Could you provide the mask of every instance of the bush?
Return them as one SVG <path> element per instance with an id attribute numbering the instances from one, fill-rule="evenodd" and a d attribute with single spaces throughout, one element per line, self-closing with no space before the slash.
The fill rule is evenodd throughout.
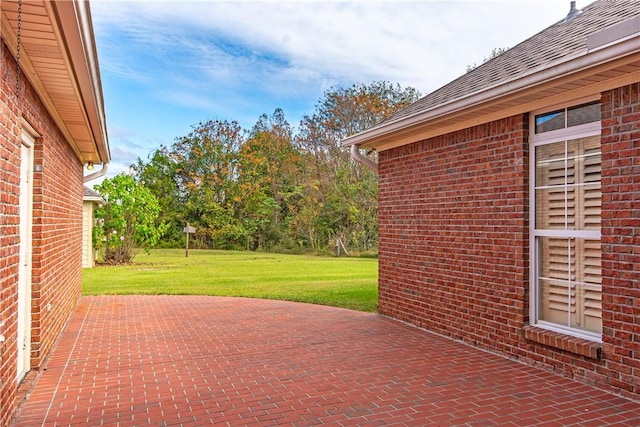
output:
<path id="1" fill-rule="evenodd" d="M 160 210 L 157 198 L 141 184 L 135 182 L 133 178 L 127 175 L 120 174 L 93 188 L 102 195 L 105 203 L 100 205 L 96 211 L 97 224 L 93 229 L 93 240 L 95 248 L 104 252 L 103 258 L 105 263 L 112 264 L 130 263 L 139 249 L 149 250 L 157 243 L 168 227 L 164 224 L 155 224 Z"/>

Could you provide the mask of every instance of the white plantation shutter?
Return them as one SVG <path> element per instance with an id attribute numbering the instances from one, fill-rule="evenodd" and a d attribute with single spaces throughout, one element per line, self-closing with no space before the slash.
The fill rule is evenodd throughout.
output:
<path id="1" fill-rule="evenodd" d="M 536 225 L 537 229 L 565 230 L 567 226 L 567 195 L 566 186 L 567 168 L 565 143 L 561 142 L 538 147 L 536 151 L 537 161 L 536 188 Z M 553 323 L 566 324 L 570 320 L 569 312 L 572 301 L 569 283 L 569 262 L 568 240 L 563 237 L 540 237 L 539 242 L 539 255 L 540 319 Z"/>
<path id="2" fill-rule="evenodd" d="M 547 237 L 540 239 L 541 269 L 539 278 L 540 290 L 540 294 L 541 320 L 561 324 L 566 324 L 570 318 L 569 312 L 575 312 L 575 307 L 571 307 L 576 298 L 572 298 L 572 292 L 567 279 L 569 275 L 568 252 L 568 243 L 567 239 L 561 238 L 551 238 Z"/>
<path id="3" fill-rule="evenodd" d="M 598 146 L 585 149 L 585 158 L 583 170 L 583 179 L 585 183 L 583 198 L 583 229 L 600 230 L 601 226 L 601 159 L 599 141 Z"/>
<path id="4" fill-rule="evenodd" d="M 601 332 L 601 244 L 599 240 L 580 238 L 575 238 L 576 257 L 576 275 L 575 280 L 577 310 L 573 319 L 571 326 L 594 332 Z M 574 141 L 576 148 L 575 154 L 577 159 L 575 172 L 576 186 L 575 190 L 576 200 L 576 229 L 581 230 L 589 230 L 600 231 L 601 223 L 601 161 L 599 137 L 591 137 Z"/>
<path id="5" fill-rule="evenodd" d="M 578 284 L 577 304 L 577 326 L 582 329 L 597 333 L 602 331 L 601 289 L 602 278 L 601 273 L 601 240 L 576 238 L 576 257 L 579 268 L 576 280 Z M 579 181 L 584 185 L 577 187 L 578 201 L 576 210 L 580 213 L 576 216 L 579 230 L 591 230 L 600 233 L 601 223 L 601 160 L 600 137 L 596 137 L 582 139 L 579 154 L 582 160 L 578 171 Z"/>
<path id="6" fill-rule="evenodd" d="M 535 146 L 535 197 L 535 224 L 533 232 L 536 237 L 537 269 L 536 275 L 537 311 L 537 320 L 561 327 L 593 334 L 600 334 L 602 329 L 601 314 L 601 247 L 600 238 L 601 198 L 600 179 L 601 163 L 599 134 L 588 137 L 550 142 Z"/>

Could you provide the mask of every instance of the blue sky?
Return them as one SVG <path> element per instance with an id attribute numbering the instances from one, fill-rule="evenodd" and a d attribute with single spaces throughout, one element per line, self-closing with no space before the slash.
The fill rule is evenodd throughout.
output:
<path id="1" fill-rule="evenodd" d="M 128 1 L 92 0 L 91 10 L 98 51 L 112 160 L 108 176 L 124 171 L 139 157 L 144 158 L 161 145 L 171 145 L 176 138 L 187 135 L 196 124 L 210 119 L 235 120 L 245 129 L 250 129 L 262 113 L 271 114 L 277 108 L 282 108 L 290 124 L 296 127 L 303 116 L 312 114 L 316 103 L 328 89 L 382 80 L 414 87 L 425 95 L 464 73 L 468 64 L 478 64 L 496 48 L 513 46 L 563 18 L 569 12 L 570 0 L 538 0 L 356 1 L 338 2 L 297 0 L 287 2 L 263 1 Z M 585 7 L 590 1 L 577 1 L 577 7 Z"/>

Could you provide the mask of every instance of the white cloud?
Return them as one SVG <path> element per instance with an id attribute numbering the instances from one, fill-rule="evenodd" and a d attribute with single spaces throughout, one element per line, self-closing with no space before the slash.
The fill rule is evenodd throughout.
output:
<path id="1" fill-rule="evenodd" d="M 465 72 L 467 65 L 480 62 L 496 47 L 512 46 L 562 18 L 568 10 L 568 3 L 551 0 L 499 1 L 433 1 L 373 2 L 353 1 L 340 3 L 319 1 L 298 2 L 197 2 L 96 2 L 93 8 L 100 26 L 118 26 L 126 30 L 135 42 L 148 46 L 160 55 L 173 51 L 180 59 L 185 51 L 193 62 L 187 64 L 173 63 L 179 71 L 198 67 L 212 79 L 229 84 L 253 81 L 252 76 L 282 84 L 287 83 L 282 74 L 290 78 L 289 84 L 304 84 L 309 81 L 364 82 L 383 79 L 414 86 L 423 91 L 431 90 Z"/>
<path id="2" fill-rule="evenodd" d="M 111 148 L 111 157 L 113 162 L 122 161 L 126 162 L 133 157 L 134 159 L 136 155 L 135 149 L 134 151 L 131 146 L 125 142 L 125 144 L 117 145 L 119 146 Z"/>
<path id="3" fill-rule="evenodd" d="M 122 116 L 119 127 L 136 129 L 135 135 L 111 141 L 119 161 L 134 153 L 135 145 L 146 149 L 160 140 L 171 141 L 190 124 L 211 118 L 237 120 L 245 127 L 262 113 L 269 113 L 281 106 L 294 126 L 299 117 L 289 118 L 290 108 L 312 107 L 329 87 L 384 80 L 414 87 L 425 94 L 465 73 L 467 65 L 478 64 L 496 48 L 511 47 L 563 18 L 569 10 L 569 0 L 533 0 L 349 1 L 343 2 L 311 1 L 124 1 L 92 0 L 91 7 L 103 75 L 124 81 L 110 84 L 106 98 L 124 97 L 117 107 L 123 109 L 134 103 L 138 111 L 125 114 L 122 110 L 112 114 Z M 189 108 L 190 118 L 174 126 L 175 132 L 168 131 L 170 118 L 180 116 L 178 109 Z M 138 156 L 145 158 L 148 152 L 136 152 L 130 163 Z M 117 150 L 123 143 L 132 154 Z M 590 1 L 578 1 L 578 7 L 585 7 Z M 121 94 L 115 94 L 117 84 L 123 86 Z M 142 123 L 154 119 L 165 123 Z M 295 114 L 312 114 L 312 109 Z"/>

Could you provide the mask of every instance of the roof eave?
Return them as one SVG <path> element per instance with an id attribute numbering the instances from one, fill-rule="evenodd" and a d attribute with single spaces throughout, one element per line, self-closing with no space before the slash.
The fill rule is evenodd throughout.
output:
<path id="1" fill-rule="evenodd" d="M 608 64 L 618 66 L 627 62 L 631 64 L 640 60 L 640 32 L 636 32 L 622 39 L 616 40 L 604 46 L 596 46 L 580 55 L 569 58 L 545 66 L 519 77 L 451 101 L 433 108 L 383 124 L 342 140 L 344 146 L 357 145 L 364 148 L 373 148 L 381 151 L 468 127 L 472 125 L 530 111 L 536 107 L 541 109 L 540 103 L 531 102 L 490 115 L 477 114 L 472 120 L 473 110 L 499 103 L 503 99 L 516 97 L 527 92 L 537 91 L 541 94 L 543 89 L 567 83 L 572 79 L 576 80 L 584 78 L 589 73 L 605 72 Z M 617 77 L 608 81 L 598 82 L 597 90 L 605 90 L 638 81 L 638 75 L 625 78 Z M 464 114 L 466 118 L 453 125 L 441 126 L 437 123 L 445 118 L 454 118 Z M 589 95 L 583 90 L 578 90 L 573 94 L 565 93 L 564 96 L 583 97 Z M 537 101 L 542 101 L 545 96 L 541 95 Z"/>
<path id="2" fill-rule="evenodd" d="M 21 69 L 36 91 L 62 133 L 74 150 L 79 159 L 84 163 L 109 163 L 110 154 L 101 84 L 96 50 L 89 9 L 88 0 L 72 0 L 63 2 L 45 1 L 37 7 L 44 8 L 50 21 L 49 31 L 54 34 L 55 41 L 63 56 L 66 73 L 64 78 L 71 82 L 72 89 L 63 93 L 53 92 L 45 80 L 41 79 L 41 73 L 46 73 L 51 70 L 40 69 L 40 64 L 31 58 L 26 45 L 21 50 Z M 2 37 L 15 57 L 17 49 L 17 38 L 14 17 L 10 20 L 7 14 L 2 10 L 2 23 L 1 27 Z M 76 117 L 69 117 L 57 107 L 69 96 L 76 100 L 83 123 L 79 125 Z M 80 140 L 74 136 L 80 125 L 87 130 L 80 132 L 91 136 Z M 10 9 L 12 1 L 4 0 L 1 9 Z M 23 34 L 24 30 L 24 21 L 29 12 L 29 8 L 23 8 Z M 86 149 L 87 144 L 93 148 Z M 80 144 L 86 148 L 81 149 Z"/>
<path id="3" fill-rule="evenodd" d="M 83 201 L 85 201 L 97 203 L 104 203 L 104 199 L 102 197 L 96 196 L 84 196 L 83 199 Z"/>
<path id="4" fill-rule="evenodd" d="M 61 2 L 49 2 L 58 22 L 62 28 L 72 66 L 77 79 L 79 92 L 91 130 L 99 157 L 99 161 L 92 159 L 84 159 L 96 163 L 109 163 L 110 159 L 106 120 L 98 59 L 88 0 L 76 0 Z"/>

